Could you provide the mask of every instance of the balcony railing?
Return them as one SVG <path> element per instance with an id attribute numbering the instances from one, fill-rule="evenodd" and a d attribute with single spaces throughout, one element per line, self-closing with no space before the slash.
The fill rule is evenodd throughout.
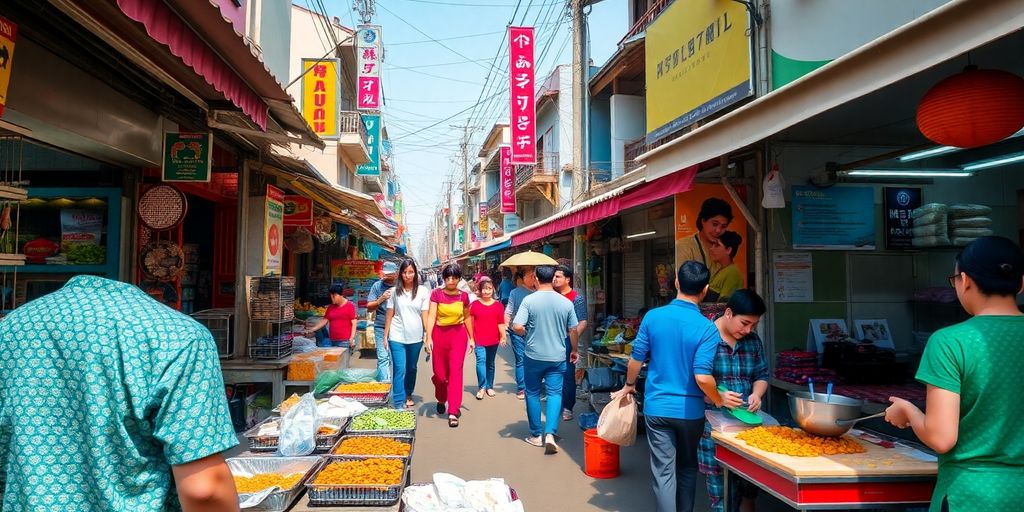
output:
<path id="1" fill-rule="evenodd" d="M 365 143 L 367 138 L 367 133 L 366 128 L 358 112 L 340 112 L 339 134 L 353 134 L 351 133 L 359 134 L 361 140 Z"/>
<path id="2" fill-rule="evenodd" d="M 531 165 L 523 165 L 517 166 L 516 175 L 516 187 L 519 188 L 536 176 L 549 176 L 557 178 L 559 169 L 559 155 L 556 153 L 545 153 L 539 156 L 537 164 Z"/>
<path id="3" fill-rule="evenodd" d="M 642 164 L 636 160 L 636 157 L 650 150 L 651 149 L 651 145 L 647 143 L 645 137 L 640 138 L 626 143 L 624 149 L 624 173 L 628 173 L 640 168 Z"/>
<path id="4" fill-rule="evenodd" d="M 487 201 L 487 211 L 493 210 L 498 208 L 500 204 L 500 195 L 497 191 Z"/>
<path id="5" fill-rule="evenodd" d="M 642 32 L 671 4 L 672 0 L 656 0 L 647 11 L 638 18 L 634 24 L 618 44 L 620 46 L 629 39 Z"/>

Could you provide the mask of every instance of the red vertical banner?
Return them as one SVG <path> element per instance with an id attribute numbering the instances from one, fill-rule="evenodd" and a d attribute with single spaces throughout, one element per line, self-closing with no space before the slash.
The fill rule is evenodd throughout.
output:
<path id="1" fill-rule="evenodd" d="M 501 213 L 516 213 L 516 185 L 515 166 L 511 163 L 512 149 L 510 146 L 500 146 L 500 173 L 501 179 L 500 183 Z"/>
<path id="2" fill-rule="evenodd" d="M 535 99 L 535 44 L 533 27 L 509 27 L 510 50 L 511 104 L 510 110 L 511 132 L 511 164 L 536 164 L 536 122 Z"/>

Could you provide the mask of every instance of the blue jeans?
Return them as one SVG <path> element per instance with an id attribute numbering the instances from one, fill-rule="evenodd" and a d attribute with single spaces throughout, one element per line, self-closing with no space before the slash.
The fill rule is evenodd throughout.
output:
<path id="1" fill-rule="evenodd" d="M 477 376 L 480 390 L 493 389 L 495 370 L 495 361 L 498 345 L 484 347 L 478 346 L 475 347 L 476 367 Z"/>
<path id="2" fill-rule="evenodd" d="M 509 329 L 508 334 L 514 354 L 515 366 L 515 376 L 517 393 L 525 391 L 524 361 L 525 341 L 524 337 L 520 336 Z"/>
<path id="3" fill-rule="evenodd" d="M 576 380 L 576 365 L 569 361 L 572 349 L 570 340 L 566 338 L 566 367 L 563 379 L 562 406 L 564 410 L 572 411 L 576 403 L 576 393 L 577 389 Z"/>
<path id="4" fill-rule="evenodd" d="M 693 512 L 698 466 L 697 455 L 700 439 L 704 431 L 705 418 L 690 420 L 644 415 L 650 452 L 654 491 L 658 512 Z"/>
<path id="5" fill-rule="evenodd" d="M 384 347 L 382 341 L 384 338 L 384 328 L 380 327 L 374 326 L 374 330 L 377 358 L 377 369 L 378 371 L 377 380 L 381 382 L 386 382 L 391 381 L 391 362 L 390 351 Z"/>
<path id="6" fill-rule="evenodd" d="M 407 397 L 411 397 L 415 387 L 416 382 L 418 361 L 420 352 L 423 346 L 423 342 L 405 344 L 389 341 L 389 347 L 394 368 L 392 393 L 394 406 L 399 409 L 403 408 Z"/>
<path id="7" fill-rule="evenodd" d="M 534 360 L 527 357 L 524 361 L 525 379 L 526 404 L 530 433 L 533 437 L 543 434 L 556 434 L 560 418 L 561 406 L 562 382 L 565 371 L 565 361 L 551 362 Z M 544 414 L 544 424 L 542 429 L 541 420 L 541 394 L 542 380 L 547 399 Z"/>

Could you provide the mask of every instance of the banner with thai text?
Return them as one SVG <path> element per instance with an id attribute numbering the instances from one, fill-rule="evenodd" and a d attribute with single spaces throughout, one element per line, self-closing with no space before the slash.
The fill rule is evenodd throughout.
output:
<path id="1" fill-rule="evenodd" d="M 510 86 L 511 106 L 510 110 L 511 140 L 511 163 L 516 164 L 536 164 L 536 122 L 535 99 L 535 75 L 534 64 L 535 44 L 533 27 L 509 27 L 510 53 Z"/>

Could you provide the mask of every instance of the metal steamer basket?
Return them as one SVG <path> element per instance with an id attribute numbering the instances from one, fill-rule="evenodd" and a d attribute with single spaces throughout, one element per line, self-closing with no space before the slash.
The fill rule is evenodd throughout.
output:
<path id="1" fill-rule="evenodd" d="M 409 476 L 409 459 L 401 459 L 403 466 L 400 482 L 394 485 L 354 484 L 350 485 L 338 484 L 315 484 L 316 477 L 330 464 L 334 462 L 369 460 L 365 458 L 348 456 L 330 455 L 324 457 L 315 471 L 305 485 L 308 491 L 309 502 L 310 506 L 391 506 L 399 501 Z"/>
<path id="2" fill-rule="evenodd" d="M 254 426 L 243 434 L 249 440 L 249 449 L 254 452 L 272 452 L 278 450 L 279 439 L 279 435 L 269 435 L 259 436 L 260 427 L 269 422 L 274 421 L 281 421 L 281 417 L 270 417 Z M 329 435 L 322 435 L 318 433 L 316 436 L 316 446 L 315 453 L 325 453 L 330 451 L 337 442 L 338 438 L 343 434 L 349 420 L 348 418 L 330 418 L 322 420 L 321 425 L 330 425 L 338 428 L 336 433 Z"/>
<path id="3" fill-rule="evenodd" d="M 236 457 L 225 460 L 233 475 L 246 474 L 252 475 L 269 473 L 286 474 L 302 473 L 303 477 L 290 489 L 286 489 L 273 492 L 258 505 L 244 510 L 250 511 L 271 512 L 285 512 L 301 494 L 306 483 L 317 468 L 320 461 L 320 457 Z M 246 499 L 249 494 L 240 494 L 240 500 Z"/>
<path id="4" fill-rule="evenodd" d="M 358 432 L 349 432 L 342 436 L 331 450 L 330 455 L 365 459 L 376 458 L 395 458 L 406 459 L 408 464 L 411 464 L 411 459 L 413 455 L 415 447 L 415 438 L 411 433 L 391 434 L 381 434 Z M 378 437 L 392 439 L 409 445 L 410 449 L 408 455 L 381 455 L 359 454 L 335 454 L 336 451 L 346 439 L 360 438 L 361 437 Z"/>

